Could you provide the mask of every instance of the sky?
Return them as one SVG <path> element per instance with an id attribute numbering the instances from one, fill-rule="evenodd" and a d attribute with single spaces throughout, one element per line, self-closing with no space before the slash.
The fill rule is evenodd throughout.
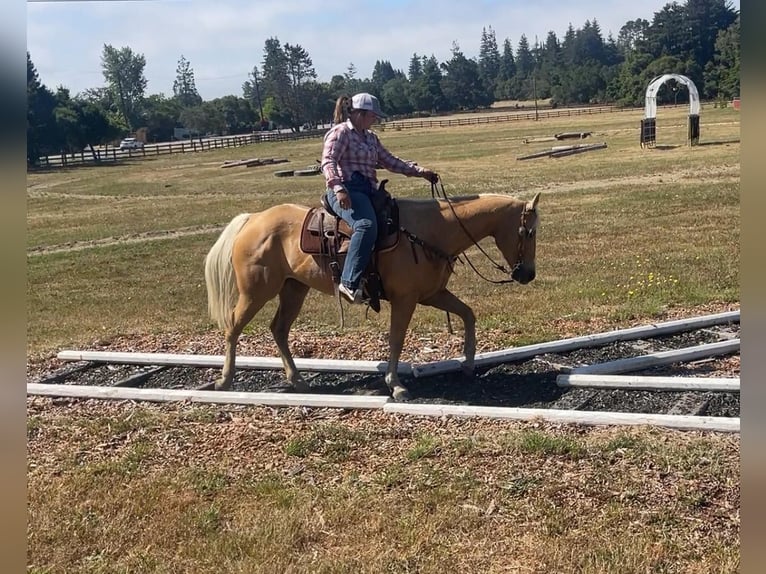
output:
<path id="1" fill-rule="evenodd" d="M 265 40 L 277 37 L 281 44 L 300 45 L 309 53 L 320 81 L 328 82 L 334 75 L 344 74 L 353 63 L 357 78 L 370 78 L 376 61 L 389 61 L 393 67 L 406 73 L 413 54 L 433 56 L 441 63 L 449 60 L 454 42 L 468 58 L 478 58 L 482 30 L 493 28 L 500 51 L 507 38 L 515 51 L 521 36 L 525 34 L 531 47 L 537 38 L 542 43 L 551 30 L 562 40 L 569 25 L 581 29 L 586 21 L 597 21 L 605 39 L 611 33 L 615 39 L 624 23 L 640 18 L 650 20 L 669 2 L 661 0 L 214 0 L 27 0 L 27 48 L 42 83 L 54 90 L 62 84 L 74 95 L 85 90 L 104 86 L 100 56 L 106 43 L 116 48 L 127 47 L 146 58 L 147 94 L 172 95 L 178 61 L 183 54 L 194 72 L 197 89 L 204 101 L 227 95 L 242 96 L 242 86 L 255 66 L 261 67 Z M 740 0 L 731 0 L 730 4 L 739 11 Z"/>

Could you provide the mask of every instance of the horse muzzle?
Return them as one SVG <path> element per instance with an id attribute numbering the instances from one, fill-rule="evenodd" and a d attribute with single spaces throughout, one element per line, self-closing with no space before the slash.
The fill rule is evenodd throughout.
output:
<path id="1" fill-rule="evenodd" d="M 535 279 L 536 274 L 534 265 L 526 265 L 522 264 L 513 268 L 511 272 L 511 279 L 521 284 L 527 284 Z"/>

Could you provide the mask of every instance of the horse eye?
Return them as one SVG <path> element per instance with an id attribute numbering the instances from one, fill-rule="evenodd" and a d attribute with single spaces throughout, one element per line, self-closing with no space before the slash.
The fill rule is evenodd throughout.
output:
<path id="1" fill-rule="evenodd" d="M 527 231 L 526 230 L 524 226 L 520 226 L 518 232 L 518 233 L 520 236 L 524 236 Z"/>

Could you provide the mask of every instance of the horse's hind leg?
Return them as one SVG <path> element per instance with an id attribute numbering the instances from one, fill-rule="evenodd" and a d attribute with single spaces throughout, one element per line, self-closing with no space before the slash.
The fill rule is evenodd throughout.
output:
<path id="1" fill-rule="evenodd" d="M 215 382 L 215 390 L 226 390 L 230 389 L 234 377 L 236 356 L 236 350 L 238 339 L 245 327 L 262 307 L 265 302 L 255 303 L 251 298 L 240 293 L 238 301 L 232 312 L 233 319 L 231 327 L 226 330 L 225 335 L 226 348 L 221 378 Z"/>
<path id="2" fill-rule="evenodd" d="M 303 392 L 308 391 L 308 386 L 296 368 L 288 343 L 289 330 L 300 312 L 301 308 L 309 290 L 309 287 L 293 279 L 288 279 L 284 284 L 279 294 L 279 306 L 270 326 L 275 341 L 280 353 L 285 370 L 286 378 L 296 391 Z"/>
<path id="3" fill-rule="evenodd" d="M 395 301 L 391 299 L 391 314 L 389 338 L 389 359 L 385 377 L 385 381 L 391 392 L 394 399 L 398 401 L 405 401 L 410 399 L 409 391 L 401 382 L 398 375 L 398 366 L 407 330 L 417 304 L 414 299 L 398 299 Z"/>
<path id="4" fill-rule="evenodd" d="M 473 376 L 476 346 L 475 323 L 475 315 L 472 309 L 447 289 L 438 292 L 420 303 L 456 314 L 462 319 L 464 326 L 464 354 L 465 360 L 463 364 L 463 372 L 468 376 Z"/>

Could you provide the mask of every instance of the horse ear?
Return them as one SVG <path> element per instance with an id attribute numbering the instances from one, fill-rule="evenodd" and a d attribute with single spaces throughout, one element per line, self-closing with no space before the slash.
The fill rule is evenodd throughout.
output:
<path id="1" fill-rule="evenodd" d="M 527 203 L 527 209 L 532 210 L 536 208 L 540 196 L 540 192 L 538 192 L 533 198 L 530 202 Z"/>

